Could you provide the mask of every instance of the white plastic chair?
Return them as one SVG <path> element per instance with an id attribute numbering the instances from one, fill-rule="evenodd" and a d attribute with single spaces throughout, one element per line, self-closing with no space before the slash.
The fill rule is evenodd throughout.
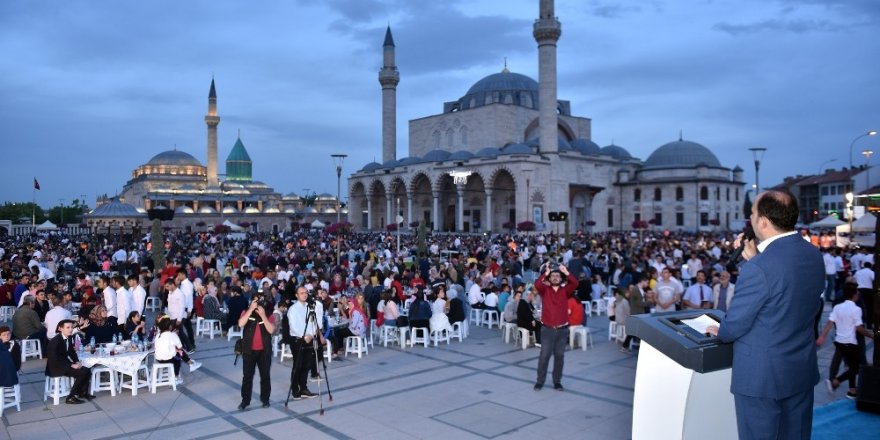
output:
<path id="1" fill-rule="evenodd" d="M 449 333 L 449 339 L 458 338 L 459 342 L 463 342 L 464 332 L 464 327 L 467 323 L 463 321 L 459 321 L 452 324 L 452 329 Z"/>
<path id="2" fill-rule="evenodd" d="M 469 322 L 471 322 L 477 325 L 478 327 L 481 323 L 482 311 L 482 309 L 479 309 L 471 308 L 470 311 Z"/>
<path id="3" fill-rule="evenodd" d="M 367 345 L 366 341 L 364 337 L 356 336 L 350 336 L 345 338 L 345 351 L 344 355 L 347 357 L 349 353 L 357 354 L 358 358 L 361 358 L 363 354 L 368 354 Z"/>
<path id="4" fill-rule="evenodd" d="M 608 336 L 608 340 L 611 341 L 616 339 L 617 325 L 618 324 L 614 321 L 609 321 Z"/>
<path id="5" fill-rule="evenodd" d="M 2 417 L 3 413 L 6 408 L 16 407 L 17 411 L 21 412 L 21 398 L 20 385 L 17 384 L 11 387 L 0 387 L 0 417 Z"/>
<path id="6" fill-rule="evenodd" d="M 161 307 L 161 298 L 157 297 L 148 297 L 146 300 L 146 307 L 145 305 L 146 310 L 151 311 L 158 311 Z"/>
<path id="7" fill-rule="evenodd" d="M 60 399 L 62 397 L 66 397 L 69 395 L 71 386 L 71 378 L 64 376 L 54 377 L 46 376 L 44 386 L 44 401 L 47 401 L 49 397 L 52 397 L 54 405 L 59 405 Z"/>
<path id="8" fill-rule="evenodd" d="M 426 349 L 429 344 L 429 332 L 427 328 L 421 327 L 414 327 L 410 329 L 410 340 L 409 345 L 414 347 L 417 344 L 423 344 Z"/>
<path id="9" fill-rule="evenodd" d="M 117 376 L 115 371 L 109 368 L 96 366 L 91 369 L 92 375 L 90 387 L 90 394 L 95 394 L 100 391 L 110 391 L 111 396 L 116 396 L 117 388 Z M 102 379 L 106 376 L 106 380 Z"/>
<path id="10" fill-rule="evenodd" d="M 448 330 L 444 328 L 445 329 L 433 330 L 430 331 L 430 336 L 433 341 L 434 347 L 438 346 L 440 341 L 445 341 L 448 345 L 450 342 L 450 335 Z"/>
<path id="11" fill-rule="evenodd" d="M 166 363 L 154 362 L 152 366 L 152 371 L 149 383 L 150 392 L 155 394 L 158 387 L 163 386 L 171 386 L 176 392 L 177 383 L 177 379 L 174 371 L 174 367 L 173 363 Z"/>
<path id="12" fill-rule="evenodd" d="M 42 353 L 41 347 L 41 343 L 39 339 L 24 339 L 19 341 L 21 344 L 21 359 L 23 363 L 30 357 L 35 357 L 41 359 L 43 358 Z"/>
<path id="13" fill-rule="evenodd" d="M 131 390 L 133 396 L 137 396 L 139 388 L 149 388 L 150 384 L 149 379 L 149 371 L 146 359 L 145 359 L 134 373 L 118 372 L 119 373 L 117 388 L 120 393 L 124 388 Z M 141 379 L 141 373 L 143 373 L 143 379 Z M 129 380 L 125 380 L 127 376 Z M 158 364 L 156 361 L 154 364 Z"/>
<path id="14" fill-rule="evenodd" d="M 202 336 L 207 335 L 213 340 L 215 335 L 222 335 L 222 326 L 220 321 L 215 319 L 206 319 L 200 318 L 200 328 L 196 331 L 197 335 L 201 334 Z"/>
<path id="15" fill-rule="evenodd" d="M 491 329 L 494 323 L 499 329 L 498 317 L 499 317 L 498 311 L 494 309 L 483 309 L 482 312 L 481 319 L 483 324 L 487 324 L 487 328 Z"/>
<path id="16" fill-rule="evenodd" d="M 576 326 L 570 326 L 570 334 L 569 345 L 574 349 L 576 348 L 576 344 L 579 340 L 583 351 L 586 351 L 588 347 L 592 347 L 593 345 L 590 329 L 581 325 Z"/>
<path id="17" fill-rule="evenodd" d="M 237 337 L 242 338 L 243 336 L 243 329 L 240 328 L 236 326 L 232 326 L 234 327 L 230 327 L 227 333 L 227 340 L 231 342 L 232 338 Z"/>
<path id="18" fill-rule="evenodd" d="M 501 324 L 502 334 L 502 339 L 504 343 L 509 343 L 512 339 L 516 340 L 516 332 L 518 327 L 515 322 L 504 322 Z"/>
<path id="19" fill-rule="evenodd" d="M 530 344 L 534 333 L 525 328 L 519 327 L 518 328 L 519 341 L 521 342 L 522 350 L 526 350 Z"/>

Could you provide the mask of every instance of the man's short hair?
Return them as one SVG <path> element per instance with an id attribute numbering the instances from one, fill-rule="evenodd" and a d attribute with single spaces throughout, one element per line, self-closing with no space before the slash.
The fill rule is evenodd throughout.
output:
<path id="1" fill-rule="evenodd" d="M 58 332 L 66 323 L 70 323 L 71 325 L 75 325 L 75 322 L 72 320 L 68 319 L 64 319 L 64 320 L 59 321 L 56 327 L 56 332 Z"/>
<path id="2" fill-rule="evenodd" d="M 778 231 L 786 232 L 795 230 L 795 228 L 799 214 L 797 200 L 790 192 L 783 190 L 770 190 L 761 194 L 757 201 L 756 210 L 759 215 L 768 219 Z"/>

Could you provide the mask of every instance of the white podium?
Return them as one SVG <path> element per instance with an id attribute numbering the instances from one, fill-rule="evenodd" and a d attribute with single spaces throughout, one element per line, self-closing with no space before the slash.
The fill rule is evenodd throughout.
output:
<path id="1" fill-rule="evenodd" d="M 660 314 L 631 316 L 627 322 L 627 332 L 641 338 L 636 375 L 633 405 L 632 440 L 679 439 L 716 440 L 737 439 L 738 435 L 733 395 L 730 392 L 732 350 L 729 344 L 708 343 L 704 336 L 688 331 L 681 326 L 680 321 L 694 316 L 694 312 L 670 312 Z"/>

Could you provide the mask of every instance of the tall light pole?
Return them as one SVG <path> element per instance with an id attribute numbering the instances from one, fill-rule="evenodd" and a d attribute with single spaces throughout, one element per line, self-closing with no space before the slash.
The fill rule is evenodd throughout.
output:
<path id="1" fill-rule="evenodd" d="M 852 248 L 853 233 L 852 228 L 854 212 L 854 196 L 853 192 L 849 192 L 844 196 L 847 201 L 847 208 L 849 209 L 848 216 L 848 223 L 849 229 L 848 234 L 848 243 L 847 248 Z"/>
<path id="2" fill-rule="evenodd" d="M 869 130 L 853 139 L 850 145 L 849 150 L 849 166 L 851 170 L 853 166 L 852 153 L 854 145 L 858 140 L 864 137 L 871 136 L 875 136 L 878 132 L 874 130 Z"/>
<path id="3" fill-rule="evenodd" d="M 346 154 L 330 154 L 336 166 L 337 182 L 337 197 L 336 201 L 337 225 L 337 235 L 336 240 L 337 242 L 336 257 L 337 269 L 341 263 L 341 224 L 341 181 L 342 167 L 344 160 L 347 156 Z"/>
<path id="4" fill-rule="evenodd" d="M 397 204 L 397 208 L 395 214 L 395 221 L 397 224 L 397 256 L 399 259 L 400 253 L 400 231 L 402 228 L 401 221 L 402 223 L 402 217 L 400 213 L 400 199 L 398 196 L 396 199 Z"/>
<path id="5" fill-rule="evenodd" d="M 64 222 L 64 198 L 59 198 L 60 206 L 61 217 L 60 218 L 61 221 L 60 222 L 63 226 Z"/>
<path id="6" fill-rule="evenodd" d="M 756 189 L 756 194 L 760 192 L 759 174 L 760 162 L 766 152 L 767 148 L 761 147 L 754 147 L 749 149 L 753 154 L 756 176 L 755 175 Z"/>
<path id="7" fill-rule="evenodd" d="M 817 175 L 821 175 L 824 174 L 824 167 L 828 164 L 836 161 L 838 159 L 830 159 L 824 162 L 820 165 L 818 170 Z"/>
<path id="8" fill-rule="evenodd" d="M 867 150 L 867 149 L 862 151 L 862 155 L 865 157 L 866 171 L 866 191 L 871 188 L 870 181 L 870 168 L 869 161 L 871 157 L 874 153 L 872 150 Z"/>

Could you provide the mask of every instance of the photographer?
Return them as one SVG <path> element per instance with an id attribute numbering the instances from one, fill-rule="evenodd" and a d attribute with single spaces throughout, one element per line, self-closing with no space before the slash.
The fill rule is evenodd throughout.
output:
<path id="1" fill-rule="evenodd" d="M 313 349 L 314 338 L 318 337 L 321 344 L 326 344 L 321 330 L 323 325 L 322 319 L 324 311 L 322 303 L 309 297 L 308 290 L 304 287 L 298 287 L 296 293 L 296 300 L 288 310 L 287 315 L 290 327 L 290 336 L 293 343 L 294 367 L 291 374 L 291 391 L 293 395 L 293 400 L 300 400 L 304 398 L 314 398 L 316 394 L 307 389 L 308 374 L 315 359 L 315 353 Z M 313 321 L 309 320 L 311 313 L 314 313 Z"/>
<path id="2" fill-rule="evenodd" d="M 264 307 L 266 303 L 264 296 L 260 294 L 255 294 L 248 308 L 242 312 L 237 325 L 243 329 L 242 343 L 243 375 L 241 389 L 242 400 L 238 407 L 242 411 L 250 404 L 253 385 L 253 380 L 256 367 L 260 372 L 260 399 L 264 408 L 268 407 L 271 390 L 270 370 L 271 360 L 271 336 L 275 328 L 271 318 L 266 313 Z"/>

